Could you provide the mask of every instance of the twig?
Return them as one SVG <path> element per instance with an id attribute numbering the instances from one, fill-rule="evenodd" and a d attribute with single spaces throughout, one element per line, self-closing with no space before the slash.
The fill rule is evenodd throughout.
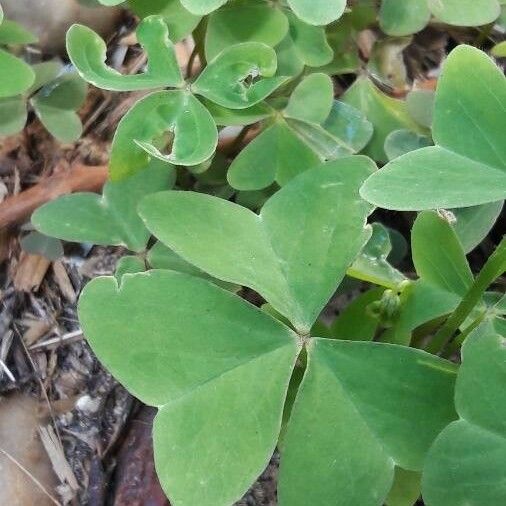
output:
<path id="1" fill-rule="evenodd" d="M 0 229 L 23 222 L 30 216 L 32 212 L 43 204 L 64 194 L 72 193 L 78 191 L 99 191 L 107 180 L 108 173 L 107 166 L 86 166 L 76 162 L 69 170 L 56 173 L 49 177 L 43 179 L 38 183 L 32 187 L 16 195 L 9 197 L 0 204 Z"/>
<path id="2" fill-rule="evenodd" d="M 45 348 L 51 348 L 65 343 L 69 344 L 78 340 L 82 339 L 83 335 L 81 329 L 76 331 L 70 332 L 64 335 L 48 339 L 45 341 L 30 346 L 29 350 L 35 350 Z"/>

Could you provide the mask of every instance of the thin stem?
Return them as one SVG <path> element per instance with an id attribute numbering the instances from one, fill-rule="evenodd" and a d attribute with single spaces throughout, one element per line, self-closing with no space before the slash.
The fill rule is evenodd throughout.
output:
<path id="1" fill-rule="evenodd" d="M 442 356 L 447 358 L 451 356 L 458 351 L 464 342 L 471 332 L 477 328 L 483 321 L 488 313 L 487 311 L 483 311 L 478 317 L 459 334 L 455 338 L 455 339 L 448 344 L 442 352 Z"/>
<path id="2" fill-rule="evenodd" d="M 426 348 L 426 351 L 436 354 L 440 352 L 447 344 L 455 333 L 466 319 L 473 309 L 480 301 L 485 291 L 496 278 L 503 274 L 506 269 L 506 237 L 504 237 L 494 252 L 489 258 L 481 271 L 476 278 L 473 284 L 454 312 L 450 316 L 443 325 Z"/>

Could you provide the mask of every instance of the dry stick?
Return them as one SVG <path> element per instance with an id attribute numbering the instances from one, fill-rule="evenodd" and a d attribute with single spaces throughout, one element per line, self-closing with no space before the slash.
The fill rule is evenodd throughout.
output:
<path id="1" fill-rule="evenodd" d="M 14 196 L 8 198 L 0 204 L 0 230 L 7 227 L 24 222 L 30 216 L 32 212 L 43 204 L 64 194 L 72 193 L 78 191 L 99 191 L 107 180 L 108 173 L 107 166 L 87 166 L 77 163 L 72 165 L 71 169 L 67 171 L 62 171 L 43 179 L 38 183 L 32 187 Z"/>
<path id="2" fill-rule="evenodd" d="M 0 453 L 2 454 L 19 468 L 28 478 L 32 480 L 35 485 L 57 506 L 62 506 L 60 502 L 56 498 L 52 496 L 37 478 L 36 478 L 16 459 L 2 448 L 0 448 Z"/>

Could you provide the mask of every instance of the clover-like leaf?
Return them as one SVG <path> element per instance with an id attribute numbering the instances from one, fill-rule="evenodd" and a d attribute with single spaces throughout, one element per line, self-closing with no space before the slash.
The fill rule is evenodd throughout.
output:
<path id="1" fill-rule="evenodd" d="M 384 148 L 385 140 L 390 133 L 396 130 L 405 129 L 413 131 L 418 133 L 422 133 L 421 129 L 410 116 L 407 111 L 405 102 L 391 97 L 383 93 L 373 84 L 371 80 L 365 77 L 359 77 L 343 96 L 341 100 L 361 111 L 374 126 L 374 132 L 370 142 L 363 152 L 377 161 L 384 162 L 388 161 Z"/>
<path id="2" fill-rule="evenodd" d="M 401 2 L 394 0 L 382 0 L 381 7 L 379 15 L 380 25 L 383 31 L 389 35 L 396 36 L 403 36 L 415 33 L 421 30 L 428 24 L 431 14 L 427 0 L 405 0 Z"/>
<path id="3" fill-rule="evenodd" d="M 224 50 L 234 45 L 246 42 L 257 42 L 273 47 L 282 41 L 288 31 L 288 21 L 286 16 L 276 4 L 271 4 L 262 0 L 245 0 L 237 2 L 232 2 L 211 14 L 208 19 L 205 40 L 205 54 L 208 61 L 212 60 Z"/>
<path id="4" fill-rule="evenodd" d="M 215 122 L 209 112 L 191 93 L 180 90 L 154 92 L 138 101 L 123 118 L 119 124 L 114 137 L 109 166 L 111 178 L 117 180 L 141 170 L 152 157 L 177 165 L 193 166 L 203 162 L 211 157 L 217 146 L 218 134 Z M 171 154 L 165 155 L 162 151 L 169 142 L 168 135 L 173 135 Z"/>
<path id="5" fill-rule="evenodd" d="M 386 137 L 385 142 L 384 149 L 388 159 L 390 161 L 412 151 L 432 145 L 431 139 L 427 137 L 408 130 L 402 129 L 404 130 L 397 130 L 393 131 Z"/>
<path id="6" fill-rule="evenodd" d="M 77 193 L 63 196 L 38 208 L 32 216 L 32 222 L 37 230 L 47 235 L 69 241 L 78 242 L 86 242 L 102 245 L 123 245 L 134 251 L 142 251 L 145 247 L 150 235 L 137 213 L 137 203 L 146 195 L 167 188 L 171 179 L 171 169 L 164 164 L 154 163 L 143 173 L 120 182 L 109 182 L 105 185 L 102 197 L 93 193 Z"/>
<path id="7" fill-rule="evenodd" d="M 182 5 L 189 11 L 195 14 L 203 16 L 212 12 L 220 7 L 225 4 L 229 0 L 180 0 Z"/>
<path id="8" fill-rule="evenodd" d="M 326 25 L 340 18 L 344 12 L 346 5 L 346 0 L 288 0 L 288 4 L 296 15 L 303 21 L 312 25 Z"/>
<path id="9" fill-rule="evenodd" d="M 456 506 L 469 505 L 493 506 L 506 503 L 506 472 L 502 464 L 506 458 L 506 432 L 504 420 L 506 419 L 506 399 L 504 385 L 504 379 L 506 375 L 506 355 L 505 340 L 495 332 L 491 322 L 485 322 L 468 337 L 462 349 L 463 361 L 458 374 L 455 395 L 455 405 L 460 418 L 446 427 L 438 437 L 427 455 L 422 481 L 422 492 L 426 503 L 432 506 Z"/>
<path id="10" fill-rule="evenodd" d="M 361 191 L 362 196 L 380 207 L 403 210 L 416 210 L 445 207 L 450 208 L 465 207 L 503 200 L 506 196 L 506 146 L 502 135 L 506 127 L 506 81 L 502 73 L 490 58 L 480 51 L 469 46 L 458 46 L 448 57 L 438 84 L 432 133 L 436 146 L 417 150 L 395 159 L 367 181 Z"/>
<path id="11" fill-rule="evenodd" d="M 81 120 L 78 114 L 71 110 L 60 109 L 40 104 L 36 102 L 32 102 L 36 115 L 44 126 L 59 142 L 66 143 L 71 143 L 76 141 L 81 136 L 83 128 Z"/>
<path id="12" fill-rule="evenodd" d="M 460 26 L 478 26 L 487 24 L 496 20 L 500 14 L 500 3 L 496 0 L 426 0 L 434 16 L 444 23 Z"/>
<path id="13" fill-rule="evenodd" d="M 273 91 L 290 79 L 286 77 L 273 77 L 276 72 L 277 64 L 275 51 L 267 45 L 254 42 L 247 42 L 227 48 L 223 51 L 213 60 L 207 66 L 191 86 L 192 91 L 224 107 L 235 109 L 241 109 L 250 107 L 268 97 Z"/>
<path id="14" fill-rule="evenodd" d="M 125 75 L 106 65 L 106 45 L 102 38 L 92 30 L 82 25 L 73 25 L 67 33 L 67 51 L 72 62 L 84 79 L 97 87 L 109 90 L 122 91 L 140 90 L 170 86 L 177 87 L 182 86 L 184 82 L 177 62 L 173 45 L 169 38 L 167 25 L 162 16 L 149 16 L 141 21 L 137 29 L 137 36 L 139 41 L 143 46 L 148 56 L 147 70 L 143 73 L 135 75 Z"/>
<path id="15" fill-rule="evenodd" d="M 201 16 L 193 14 L 183 7 L 179 0 L 151 0 L 148 2 L 145 0 L 129 0 L 128 4 L 131 10 L 142 19 L 151 15 L 158 15 L 163 17 L 168 27 L 170 39 L 174 42 L 179 41 L 190 34 L 197 26 L 201 20 Z"/>
<path id="16" fill-rule="evenodd" d="M 311 504 L 322 506 L 348 505 L 377 506 L 384 503 L 393 482 L 395 465 L 414 471 L 421 471 L 426 452 L 442 428 L 456 417 L 452 402 L 456 372 L 454 364 L 419 350 L 378 343 L 341 341 L 315 338 L 308 348 L 308 366 L 294 405 L 284 440 L 279 481 L 279 506 L 304 506 Z M 413 427 L 417 427 L 414 438 Z"/>
<path id="17" fill-rule="evenodd" d="M 22 60 L 12 55 L 7 51 L 0 49 L 0 75 L 2 76 L 0 80 L 0 98 L 12 97 L 23 93 L 28 90 L 35 80 L 35 75 L 31 67 Z"/>
<path id="18" fill-rule="evenodd" d="M 31 44 L 37 42 L 37 37 L 18 23 L 10 20 L 5 20 L 0 23 L 0 45 L 6 45 Z"/>
<path id="19" fill-rule="evenodd" d="M 238 205 L 215 197 L 189 192 L 165 192 L 150 196 L 141 202 L 140 213 L 155 236 L 188 261 L 217 278 L 249 287 L 257 291 L 279 312 L 290 319 L 295 326 L 303 332 L 308 332 L 323 307 L 339 284 L 348 268 L 369 237 L 370 231 L 364 222 L 372 209 L 357 197 L 357 185 L 376 168 L 366 157 L 348 157 L 324 165 L 299 175 L 268 200 L 258 215 Z"/>
<path id="20" fill-rule="evenodd" d="M 239 500 L 267 464 L 276 445 L 281 423 L 283 407 L 290 377 L 299 348 L 297 336 L 285 326 L 250 304 L 204 280 L 172 271 L 152 271 L 148 273 L 124 276 L 119 289 L 114 278 L 98 278 L 87 285 L 79 302 L 79 317 L 84 332 L 94 351 L 108 369 L 133 393 L 144 402 L 159 408 L 154 424 L 154 446 L 156 467 L 161 484 L 174 506 L 205 504 L 209 506 L 229 505 Z"/>
<path id="21" fill-rule="evenodd" d="M 0 98 L 0 136 L 7 136 L 15 134 L 21 131 L 25 126 L 28 114 L 25 100 L 23 96 L 16 96 L 8 98 Z"/>

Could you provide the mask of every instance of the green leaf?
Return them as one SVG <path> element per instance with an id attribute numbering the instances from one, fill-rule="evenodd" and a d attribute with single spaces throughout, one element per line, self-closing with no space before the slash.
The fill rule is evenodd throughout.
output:
<path id="1" fill-rule="evenodd" d="M 506 400 L 504 386 L 506 371 L 505 340 L 494 331 L 491 323 L 486 322 L 476 329 L 467 339 L 462 349 L 463 361 L 456 382 L 455 403 L 460 419 L 446 427 L 436 440 L 427 457 L 422 478 L 422 492 L 426 503 L 435 506 L 456 506 L 469 505 L 492 506 L 506 503 L 506 473 L 503 464 L 506 458 L 506 433 L 504 421 L 506 417 Z"/>
<path id="2" fill-rule="evenodd" d="M 502 133 L 506 128 L 506 117 L 503 112 L 506 107 L 506 84 L 504 76 L 491 59 L 480 51 L 469 46 L 459 46 L 451 53 L 446 62 L 437 88 L 433 128 L 433 136 L 436 146 L 424 148 L 397 158 L 367 181 L 361 191 L 364 198 L 381 207 L 402 210 L 420 210 L 424 209 L 465 207 L 503 200 L 506 196 L 506 147 Z"/>
<path id="3" fill-rule="evenodd" d="M 412 118 L 419 124 L 427 128 L 432 127 L 435 95 L 434 91 L 419 89 L 421 90 L 414 90 L 409 93 L 406 98 L 406 103 L 407 109 Z"/>
<path id="4" fill-rule="evenodd" d="M 163 242 L 186 260 L 217 278 L 251 288 L 257 291 L 279 312 L 290 319 L 293 324 L 303 332 L 308 332 L 326 303 L 344 276 L 346 270 L 369 237 L 370 231 L 365 225 L 366 216 L 373 210 L 357 197 L 357 187 L 363 179 L 375 169 L 374 164 L 365 157 L 348 157 L 316 168 L 299 175 L 269 199 L 262 209 L 260 216 L 236 204 L 207 195 L 190 192 L 164 192 L 145 198 L 140 207 L 140 213 L 150 230 Z"/>
<path id="5" fill-rule="evenodd" d="M 40 89 L 32 99 L 32 102 L 49 107 L 68 110 L 76 110 L 80 108 L 86 98 L 87 90 L 86 82 L 80 78 L 78 74 L 74 72 L 68 72 L 51 81 Z"/>
<path id="6" fill-rule="evenodd" d="M 62 243 L 57 239 L 44 235 L 36 231 L 32 231 L 21 239 L 20 242 L 21 247 L 26 253 L 43 256 L 51 261 L 56 261 L 64 255 L 64 251 Z"/>
<path id="7" fill-rule="evenodd" d="M 444 22 L 452 25 L 463 26 L 478 26 L 487 24 L 496 20 L 500 14 L 500 6 L 497 0 L 474 0 L 463 2 L 460 0 L 428 0 L 429 7 L 435 17 Z"/>
<path id="8" fill-rule="evenodd" d="M 464 297 L 473 283 L 474 278 L 469 266 L 462 247 L 454 230 L 450 224 L 435 211 L 426 211 L 419 214 L 412 229 L 411 240 L 413 260 L 418 275 L 425 281 L 446 291 L 455 293 L 461 297 Z"/>
<path id="9" fill-rule="evenodd" d="M 276 72 L 277 61 L 275 51 L 267 45 L 254 42 L 247 42 L 227 48 L 211 61 L 191 86 L 192 91 L 224 107 L 235 109 L 241 109 L 250 107 L 266 98 L 276 89 L 287 81 L 288 77 L 273 77 Z M 247 79 L 252 79 L 251 84 Z"/>
<path id="10" fill-rule="evenodd" d="M 387 34 L 393 36 L 403 36 L 412 34 L 420 31 L 428 24 L 431 14 L 428 5 L 427 0 L 405 0 L 400 2 L 397 0 L 382 0 L 379 17 L 381 29 Z"/>
<path id="11" fill-rule="evenodd" d="M 374 223 L 372 226 L 373 231 L 371 237 L 351 266 L 346 273 L 351 277 L 383 286 L 392 289 L 396 289 L 398 285 L 406 279 L 404 275 L 390 264 L 387 259 L 392 250 L 389 231 L 381 223 Z"/>
<path id="12" fill-rule="evenodd" d="M 494 57 L 499 58 L 505 58 L 506 56 L 506 41 L 504 41 L 497 44 L 491 49 L 491 53 Z"/>
<path id="13" fill-rule="evenodd" d="M 30 66 L 20 59 L 1 49 L 0 50 L 0 74 L 2 77 L 0 81 L 0 98 L 11 97 L 21 94 L 30 88 L 36 76 Z"/>
<path id="14" fill-rule="evenodd" d="M 326 25 L 340 18 L 344 12 L 346 5 L 346 0 L 288 0 L 288 4 L 296 15 L 303 21 L 312 25 Z"/>
<path id="15" fill-rule="evenodd" d="M 465 253 L 469 253 L 485 239 L 500 215 L 504 205 L 504 201 L 499 201 L 475 207 L 470 207 L 453 210 L 456 220 L 452 225 L 464 249 Z"/>
<path id="16" fill-rule="evenodd" d="M 21 95 L 9 98 L 0 98 L 0 136 L 9 136 L 20 132 L 25 126 L 27 118 L 27 109 L 25 100 Z"/>
<path id="17" fill-rule="evenodd" d="M 172 504 L 220 506 L 237 502 L 266 466 L 275 447 L 280 429 L 283 406 L 291 373 L 299 348 L 297 336 L 285 326 L 243 300 L 203 280 L 171 271 L 152 271 L 145 274 L 126 275 L 119 290 L 114 278 L 97 278 L 87 285 L 79 303 L 79 317 L 84 332 L 94 351 L 107 368 L 133 393 L 144 402 L 160 408 L 154 424 L 154 450 L 158 477 Z"/>
<path id="18" fill-rule="evenodd" d="M 205 41 L 205 53 L 208 61 L 212 60 L 224 50 L 239 43 L 254 42 L 265 44 L 272 48 L 282 41 L 288 32 L 288 20 L 281 10 L 275 6 L 261 0 L 233 2 L 211 14 L 208 19 Z"/>
<path id="19" fill-rule="evenodd" d="M 278 120 L 264 131 L 245 147 L 233 161 L 230 167 L 227 178 L 230 185 L 234 188 L 248 191 L 261 189 L 269 186 L 276 180 L 280 185 L 284 185 L 292 178 L 310 168 L 318 166 L 321 162 L 319 158 L 288 126 L 284 120 Z"/>
<path id="20" fill-rule="evenodd" d="M 383 504 L 393 483 L 395 465 L 414 471 L 421 471 L 426 451 L 445 425 L 456 418 L 452 402 L 456 368 L 454 364 L 419 350 L 378 343 L 339 341 L 315 338 L 308 351 L 308 368 L 294 405 L 284 442 L 279 481 L 279 506 L 305 506 L 309 504 L 321 506 L 347 505 L 376 506 Z"/>
<path id="21" fill-rule="evenodd" d="M 411 471 L 407 471 L 401 468 L 396 468 L 393 487 L 391 489 L 385 502 L 386 506 L 413 506 L 419 497 L 421 492 L 421 473 Z"/>
<path id="22" fill-rule="evenodd" d="M 10 20 L 4 20 L 0 25 L 0 45 L 4 45 L 31 44 L 37 42 L 37 37 L 33 34 L 27 30 L 20 24 Z"/>
<path id="23" fill-rule="evenodd" d="M 388 135 L 385 140 L 384 150 L 387 156 L 390 161 L 412 151 L 429 146 L 433 143 L 431 141 L 427 136 L 420 135 L 408 130 L 395 130 Z"/>
<path id="24" fill-rule="evenodd" d="M 173 44 L 170 40 L 167 25 L 162 16 L 149 16 L 141 21 L 137 29 L 137 38 L 144 48 L 148 56 L 148 65 L 145 73 L 134 75 L 123 75 L 106 64 L 106 45 L 102 38 L 92 30 L 82 25 L 73 25 L 67 33 L 67 51 L 71 60 L 83 79 L 100 88 L 117 91 L 126 91 L 141 90 L 168 86 L 181 87 L 184 83 L 176 58 Z"/>
<path id="25" fill-rule="evenodd" d="M 115 6 L 120 4 L 124 2 L 126 0 L 98 0 L 98 2 L 105 6 Z"/>
<path id="26" fill-rule="evenodd" d="M 218 136 L 216 125 L 206 108 L 189 92 L 177 90 L 152 93 L 138 101 L 121 120 L 114 136 L 109 167 L 112 180 L 117 180 L 137 172 L 146 166 L 151 156 L 176 165 L 192 166 L 203 162 L 212 156 L 217 146 Z M 167 134 L 173 134 L 172 150 L 167 156 L 160 152 L 168 143 Z"/>
<path id="27" fill-rule="evenodd" d="M 145 262 L 140 258 L 136 256 L 127 255 L 119 259 L 117 263 L 114 275 L 119 285 L 121 285 L 122 279 L 126 274 L 135 274 L 145 272 L 146 268 Z"/>
<path id="28" fill-rule="evenodd" d="M 225 4 L 229 0 L 180 0 L 182 5 L 189 11 L 195 14 L 203 16 L 210 13 Z"/>
<path id="29" fill-rule="evenodd" d="M 363 152 L 379 162 L 387 162 L 387 156 L 384 150 L 385 139 L 393 131 L 401 129 L 407 129 L 416 132 L 420 132 L 420 127 L 412 120 L 407 111 L 405 102 L 393 98 L 384 94 L 367 78 L 359 77 L 343 96 L 342 101 L 352 106 L 361 111 L 374 126 L 374 131 L 371 141 Z"/>
<path id="30" fill-rule="evenodd" d="M 30 95 L 34 93 L 42 87 L 48 84 L 52 81 L 58 78 L 62 70 L 62 64 L 56 60 L 52 60 L 32 65 L 32 69 L 35 74 L 35 80 L 32 85 L 27 92 L 27 95 Z"/>
<path id="31" fill-rule="evenodd" d="M 345 308 L 332 323 L 331 330 L 332 336 L 337 339 L 352 341 L 370 341 L 374 338 L 379 322 L 378 318 L 372 315 L 368 310 L 368 306 L 374 302 L 379 301 L 385 288 L 379 287 L 367 291 L 356 298 L 349 304 Z"/>
<path id="32" fill-rule="evenodd" d="M 140 251 L 144 250 L 150 235 L 137 213 L 137 203 L 146 195 L 167 188 L 171 169 L 164 164 L 157 163 L 145 169 L 148 171 L 120 182 L 108 182 L 104 187 L 102 196 L 92 193 L 77 193 L 63 196 L 40 207 L 32 216 L 32 222 L 36 229 L 47 235 L 74 242 L 86 242 L 102 245 L 123 245 L 134 251 Z"/>
<path id="33" fill-rule="evenodd" d="M 284 111 L 285 116 L 307 122 L 320 124 L 326 120 L 330 113 L 334 102 L 334 93 L 333 84 L 331 78 L 325 74 L 321 73 L 315 73 L 307 76 L 300 82 L 291 95 L 287 106 Z"/>
<path id="34" fill-rule="evenodd" d="M 266 103 L 262 102 L 256 104 L 248 108 L 242 109 L 231 109 L 223 107 L 208 100 L 204 99 L 202 101 L 212 116 L 217 125 L 224 126 L 243 126 L 253 124 L 273 114 L 273 111 Z"/>
<path id="35" fill-rule="evenodd" d="M 169 29 L 169 37 L 174 42 L 179 41 L 191 34 L 201 20 L 201 16 L 196 15 L 191 13 L 181 5 L 180 0 L 151 0 L 147 3 L 146 0 L 129 0 L 129 6 L 135 14 L 142 18 L 152 15 L 158 15 L 163 17 Z"/>
<path id="36" fill-rule="evenodd" d="M 61 109 L 47 106 L 36 101 L 32 101 L 35 112 L 43 125 L 59 142 L 66 143 L 71 143 L 76 141 L 82 135 L 82 123 L 80 118 L 74 111 Z"/>

